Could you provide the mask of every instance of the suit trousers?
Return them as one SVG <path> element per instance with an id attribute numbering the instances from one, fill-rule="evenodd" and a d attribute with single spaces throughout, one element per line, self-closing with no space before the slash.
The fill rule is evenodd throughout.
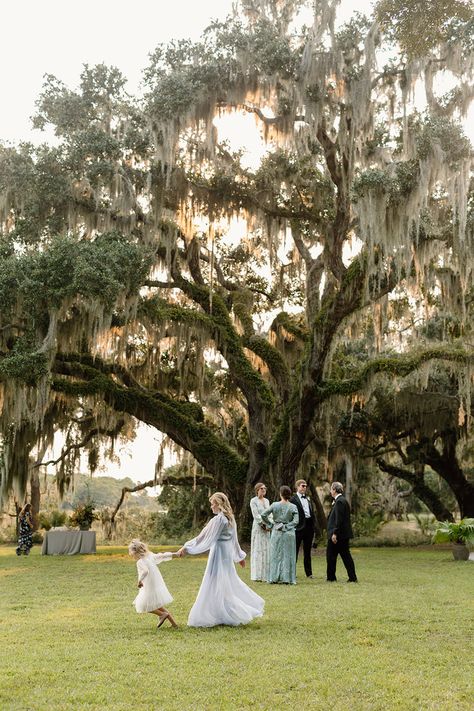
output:
<path id="1" fill-rule="evenodd" d="M 349 549 L 349 539 L 338 540 L 336 544 L 329 538 L 327 545 L 326 558 L 327 556 L 327 581 L 336 581 L 336 570 L 337 556 L 340 555 L 347 572 L 349 580 L 355 582 L 357 579 L 354 562 Z"/>
<path id="2" fill-rule="evenodd" d="M 304 568 L 306 576 L 312 575 L 312 571 L 311 552 L 314 535 L 314 526 L 312 520 L 309 518 L 305 518 L 305 526 L 301 529 L 295 531 L 296 543 L 296 557 L 297 559 L 301 542 L 303 542 Z"/>

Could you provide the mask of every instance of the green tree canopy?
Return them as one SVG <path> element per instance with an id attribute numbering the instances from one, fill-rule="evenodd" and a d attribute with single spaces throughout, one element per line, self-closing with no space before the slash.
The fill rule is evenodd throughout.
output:
<path id="1" fill-rule="evenodd" d="M 60 466 L 60 480 L 66 481 L 82 443 L 93 450 L 99 438 L 129 432 L 136 419 L 158 429 L 182 452 L 187 452 L 239 506 L 252 484 L 263 478 L 271 485 L 292 481 L 314 458 L 327 452 L 329 414 L 346 408 L 348 399 L 369 392 L 381 373 L 397 381 L 438 360 L 466 373 L 471 363 L 473 218 L 470 185 L 472 150 L 461 124 L 474 94 L 467 18 L 455 8 L 456 30 L 432 34 L 415 58 L 395 45 L 407 32 L 394 36 L 391 26 L 357 15 L 343 26 L 335 24 L 337 1 L 317 1 L 310 26 L 297 20 L 314 3 L 245 1 L 226 23 L 213 22 L 199 42 L 179 41 L 157 47 L 144 74 L 145 94 L 129 97 L 124 78 L 116 68 L 85 66 L 77 90 L 48 75 L 37 103 L 36 127 L 53 126 L 59 144 L 0 148 L 0 366 L 3 487 L 24 486 L 28 473 L 27 451 L 50 442 L 57 427 L 67 432 L 70 439 Z M 267 151 L 259 164 L 250 166 L 245 154 L 220 138 L 216 116 L 251 115 Z M 333 356 L 340 346 L 368 332 L 372 334 L 362 363 L 354 361 L 352 370 L 338 375 Z M 459 338 L 433 343 L 424 339 L 421 326 L 426 318 L 449 313 L 457 318 Z M 426 89 L 423 111 L 414 100 L 414 87 Z M 448 71 L 456 87 L 445 93 L 441 79 Z M 404 338 L 403 319 L 413 339 Z M 230 229 L 238 219 L 239 237 Z"/>

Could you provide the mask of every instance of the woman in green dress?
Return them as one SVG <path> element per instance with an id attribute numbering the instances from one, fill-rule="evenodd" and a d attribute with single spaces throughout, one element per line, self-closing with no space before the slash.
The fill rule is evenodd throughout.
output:
<path id="1" fill-rule="evenodd" d="M 272 503 L 269 508 L 261 512 L 261 517 L 265 524 L 271 528 L 270 557 L 270 564 L 269 583 L 277 583 L 296 584 L 296 555 L 295 530 L 299 520 L 298 508 L 289 501 L 291 494 L 291 489 L 287 486 L 281 486 L 280 491 L 280 501 Z"/>

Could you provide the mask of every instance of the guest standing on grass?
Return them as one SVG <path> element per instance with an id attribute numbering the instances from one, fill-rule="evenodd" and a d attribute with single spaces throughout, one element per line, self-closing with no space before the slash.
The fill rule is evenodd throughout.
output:
<path id="1" fill-rule="evenodd" d="M 19 526 L 18 545 L 16 549 L 16 553 L 19 557 L 22 553 L 28 556 L 33 544 L 32 539 L 33 524 L 32 515 L 32 508 L 30 503 L 27 503 L 20 511 L 18 520 Z"/>
<path id="2" fill-rule="evenodd" d="M 139 592 L 133 603 L 138 613 L 148 612 L 159 617 L 157 628 L 161 626 L 167 619 L 173 627 L 177 627 L 175 620 L 165 605 L 169 604 L 173 599 L 157 566 L 163 562 L 171 560 L 177 553 L 168 552 L 155 554 L 150 551 L 146 544 L 137 539 L 133 539 L 128 547 L 129 554 L 137 561 L 138 583 Z"/>
<path id="3" fill-rule="evenodd" d="M 301 543 L 303 543 L 304 569 L 307 578 L 313 578 L 311 554 L 315 531 L 315 516 L 312 503 L 307 495 L 307 482 L 302 479 L 295 482 L 296 490 L 296 494 L 291 497 L 290 501 L 297 506 L 299 517 L 299 521 L 295 532 L 296 554 L 296 560 L 298 559 L 298 555 Z"/>
<path id="4" fill-rule="evenodd" d="M 238 562 L 241 567 L 245 567 L 245 553 L 239 545 L 235 519 L 229 500 L 223 492 L 216 492 L 209 499 L 213 517 L 198 535 L 185 543 L 178 553 L 181 557 L 187 554 L 199 554 L 210 551 L 203 579 L 195 602 L 189 614 L 188 625 L 192 627 L 210 627 L 218 625 L 229 625 L 234 626 L 247 623 L 264 614 L 264 600 L 247 586 L 238 576 L 234 564 Z"/>
<path id="5" fill-rule="evenodd" d="M 280 491 L 280 501 L 272 503 L 270 507 L 261 514 L 262 519 L 271 529 L 270 558 L 270 568 L 269 583 L 277 583 L 296 584 L 296 556 L 295 531 L 299 518 L 297 507 L 289 501 L 291 494 L 291 489 L 287 486 L 281 486 Z"/>
<path id="6" fill-rule="evenodd" d="M 343 494 L 343 485 L 339 482 L 333 482 L 331 486 L 330 493 L 334 500 L 332 508 L 328 518 L 327 529 L 328 536 L 327 551 L 327 581 L 331 582 L 336 581 L 336 570 L 337 556 L 340 555 L 348 575 L 348 582 L 357 582 L 357 578 L 353 559 L 349 549 L 349 541 L 353 536 L 350 518 L 350 508 Z"/>
<path id="7" fill-rule="evenodd" d="M 269 508 L 269 501 L 265 497 L 266 491 L 266 487 L 261 481 L 255 485 L 256 496 L 251 499 L 250 505 L 253 521 L 251 535 L 251 580 L 256 581 L 268 581 L 269 571 L 270 531 L 270 527 L 265 524 L 261 517 L 262 512 Z"/>

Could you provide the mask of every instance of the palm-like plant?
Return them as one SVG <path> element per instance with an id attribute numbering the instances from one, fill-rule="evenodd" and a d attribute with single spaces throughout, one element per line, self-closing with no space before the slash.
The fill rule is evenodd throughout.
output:
<path id="1" fill-rule="evenodd" d="M 450 522 L 446 521 L 442 522 L 437 522 L 437 527 L 434 533 L 433 540 L 434 543 L 450 542 L 461 545 L 466 545 L 474 542 L 474 518 L 465 518 L 457 522 Z"/>

